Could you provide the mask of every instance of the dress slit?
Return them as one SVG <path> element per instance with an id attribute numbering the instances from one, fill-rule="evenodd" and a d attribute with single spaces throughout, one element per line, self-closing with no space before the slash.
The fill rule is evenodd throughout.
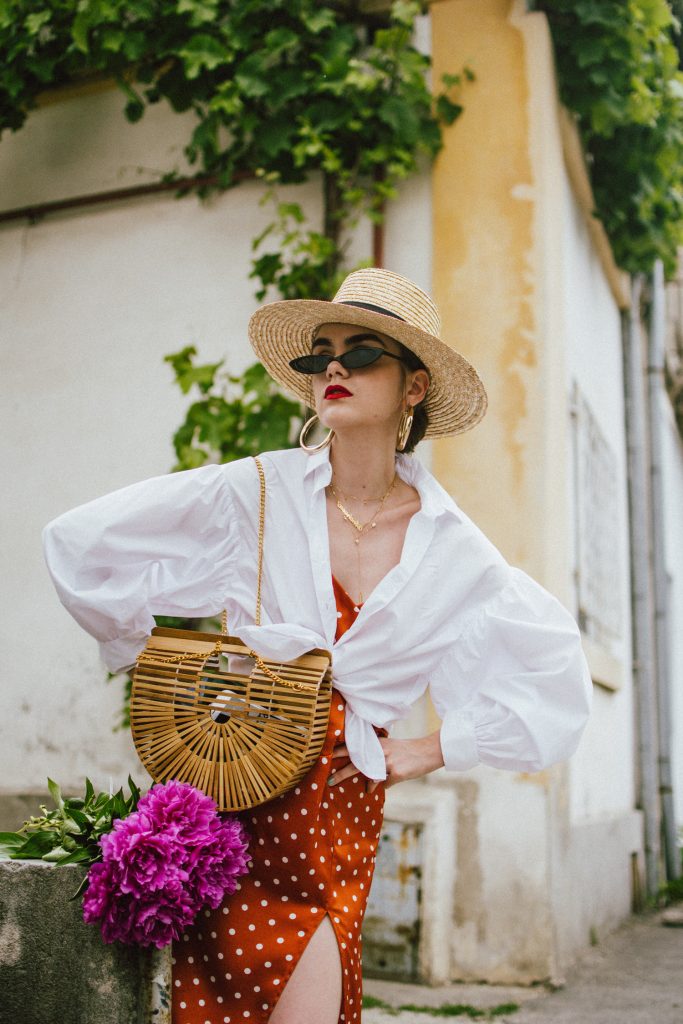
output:
<path id="1" fill-rule="evenodd" d="M 336 927 L 329 912 L 325 912 L 322 917 L 302 941 L 300 949 L 296 958 L 292 963 L 290 971 L 283 979 L 282 990 L 279 994 L 273 1006 L 269 1012 L 272 1014 L 283 996 L 287 986 L 314 936 L 323 924 L 326 918 L 329 919 L 335 941 L 336 951 L 338 957 L 341 980 L 341 993 L 338 1020 L 344 1024 L 345 1018 L 345 1004 L 348 998 L 345 993 L 344 980 L 344 962 L 341 955 L 340 940 Z"/>
<path id="2" fill-rule="evenodd" d="M 172 1022 L 180 1024 L 266 1024 L 300 958 L 324 916 L 330 917 L 342 970 L 342 993 L 338 1024 L 361 1024 L 362 981 L 361 968 L 361 927 L 371 883 L 383 816 L 384 784 L 368 794 L 366 777 L 359 772 L 332 787 L 328 785 L 333 748 L 344 741 L 345 699 L 333 689 L 329 723 L 321 755 L 295 789 L 240 815 L 250 836 L 251 871 L 239 881 L 237 891 L 218 908 L 205 912 L 174 946 Z M 337 640 L 358 615 L 347 594 L 335 585 L 338 621 Z M 350 761 L 335 760 L 337 770 Z"/>

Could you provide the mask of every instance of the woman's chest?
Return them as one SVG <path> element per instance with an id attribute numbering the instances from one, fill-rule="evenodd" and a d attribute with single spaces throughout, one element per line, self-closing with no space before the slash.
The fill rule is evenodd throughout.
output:
<path id="1" fill-rule="evenodd" d="M 419 502 L 406 502 L 403 507 L 382 516 L 372 517 L 351 516 L 340 510 L 336 503 L 328 501 L 326 510 L 331 571 L 347 593 L 359 604 L 365 602 L 370 594 L 401 560 L 410 519 L 419 509 Z"/>

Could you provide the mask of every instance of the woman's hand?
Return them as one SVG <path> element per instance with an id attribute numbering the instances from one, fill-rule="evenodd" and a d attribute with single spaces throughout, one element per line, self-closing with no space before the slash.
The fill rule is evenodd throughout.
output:
<path id="1" fill-rule="evenodd" d="M 387 774 L 386 783 L 387 787 L 409 779 L 420 777 L 444 765 L 438 730 L 428 736 L 415 739 L 395 739 L 387 736 L 378 738 L 385 756 Z M 359 770 L 349 760 L 349 753 L 345 744 L 339 744 L 333 749 L 332 760 L 346 759 L 346 764 L 333 766 L 328 779 L 329 785 L 334 785 L 359 774 Z M 373 792 L 380 782 L 376 780 L 368 780 L 368 791 Z"/>

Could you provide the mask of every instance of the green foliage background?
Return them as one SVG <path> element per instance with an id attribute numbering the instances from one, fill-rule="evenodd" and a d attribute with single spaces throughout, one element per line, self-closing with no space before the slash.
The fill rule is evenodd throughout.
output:
<path id="1" fill-rule="evenodd" d="M 565 104 L 578 115 L 580 130 L 588 158 L 597 214 L 603 222 L 619 265 L 630 272 L 649 272 L 655 260 L 661 258 L 669 275 L 675 273 L 677 249 L 683 242 L 683 76 L 679 69 L 680 27 L 667 0 L 543 0 L 535 5 L 547 14 L 555 47 L 561 95 Z M 679 1 L 674 5 L 680 15 L 683 5 Z"/>

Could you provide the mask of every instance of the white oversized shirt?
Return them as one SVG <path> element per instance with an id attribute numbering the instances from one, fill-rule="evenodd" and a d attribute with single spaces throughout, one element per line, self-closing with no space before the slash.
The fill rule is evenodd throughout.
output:
<path id="1" fill-rule="evenodd" d="M 523 572 L 509 564 L 415 457 L 399 455 L 395 464 L 399 476 L 418 490 L 422 506 L 409 523 L 400 561 L 369 595 L 352 626 L 335 642 L 337 618 L 330 563 L 325 495 L 332 474 L 328 450 L 310 456 L 297 448 L 262 455 L 267 484 L 262 626 L 254 626 L 259 485 L 255 462 L 248 459 L 153 478 L 122 489 L 66 513 L 44 528 L 44 546 L 48 566 L 61 601 L 82 627 L 99 640 L 103 659 L 112 671 L 133 663 L 159 615 L 205 617 L 227 607 L 230 631 L 265 656 L 287 661 L 316 646 L 332 651 L 334 685 L 347 700 L 345 735 L 351 761 L 373 780 L 386 778 L 385 757 L 373 726 L 386 727 L 405 716 L 427 687 L 442 722 L 440 738 L 446 769 L 463 771 L 479 763 L 515 770 L 535 771 L 573 754 L 588 716 L 592 686 L 576 623 L 559 601 Z"/>

